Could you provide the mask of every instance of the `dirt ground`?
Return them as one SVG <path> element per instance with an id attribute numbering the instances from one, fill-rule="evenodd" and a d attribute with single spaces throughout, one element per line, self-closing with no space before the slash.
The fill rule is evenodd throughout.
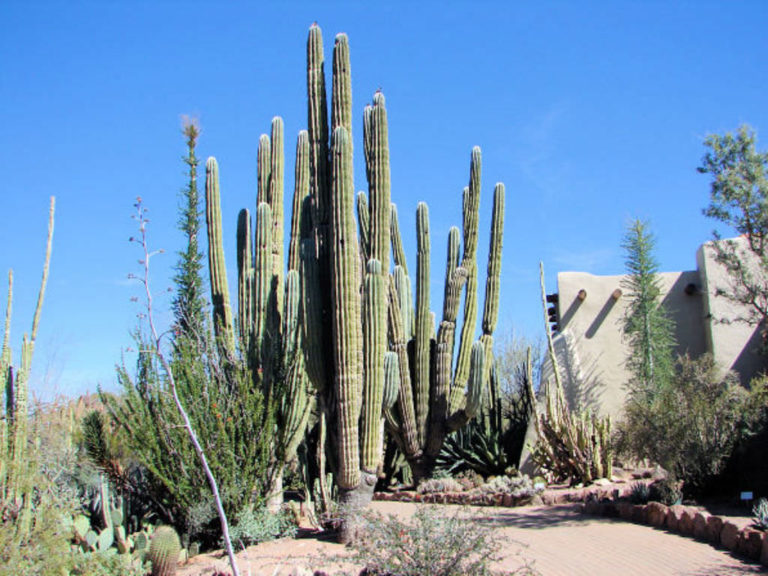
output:
<path id="1" fill-rule="evenodd" d="M 746 562 L 707 544 L 649 527 L 615 520 L 582 515 L 578 503 L 543 507 L 495 508 L 485 507 L 471 509 L 477 521 L 494 526 L 507 544 L 502 551 L 502 559 L 492 567 L 498 570 L 511 572 L 529 562 L 543 576 L 645 576 L 651 574 L 661 576 L 732 576 L 764 573 L 760 566 Z M 356 575 L 361 567 L 342 562 L 347 549 L 331 540 L 316 535 L 294 539 L 283 539 L 252 546 L 237 555 L 240 573 L 244 576 L 270 576 L 311 575 L 313 570 L 323 570 L 333 575 L 342 571 Z M 210 576 L 217 570 L 230 574 L 227 558 L 220 552 L 196 556 L 178 570 L 177 576 Z M 398 502 L 374 502 L 371 507 L 380 513 L 408 517 L 416 510 L 417 504 Z M 441 505 L 452 512 L 457 507 Z"/>

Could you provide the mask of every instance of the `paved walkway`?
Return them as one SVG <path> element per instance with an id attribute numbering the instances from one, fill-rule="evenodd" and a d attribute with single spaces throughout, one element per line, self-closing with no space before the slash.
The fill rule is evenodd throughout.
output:
<path id="1" fill-rule="evenodd" d="M 509 545 L 502 550 L 503 558 L 495 569 L 511 571 L 523 565 L 523 560 L 533 561 L 533 567 L 543 576 L 735 576 L 766 573 L 760 566 L 744 561 L 708 544 L 653 528 L 617 520 L 581 515 L 579 505 L 570 504 L 550 507 L 496 508 L 473 508 L 477 520 L 498 528 Z M 249 548 L 246 556 L 238 555 L 241 573 L 254 575 L 281 575 L 312 574 L 304 570 L 322 568 L 331 573 L 340 568 L 351 569 L 332 561 L 345 551 L 340 545 L 315 539 L 300 539 L 270 542 Z M 178 570 L 179 576 L 211 575 L 212 566 L 229 571 L 222 556 L 205 555 L 195 558 L 191 564 Z M 395 502 L 373 502 L 372 508 L 382 513 L 408 517 L 415 511 L 416 504 Z M 453 512 L 457 507 L 443 505 L 447 515 Z"/>

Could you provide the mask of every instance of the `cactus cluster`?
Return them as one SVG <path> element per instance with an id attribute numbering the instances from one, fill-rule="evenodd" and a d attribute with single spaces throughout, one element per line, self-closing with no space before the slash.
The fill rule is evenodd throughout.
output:
<path id="1" fill-rule="evenodd" d="M 0 501 L 4 500 L 24 505 L 24 511 L 28 512 L 29 499 L 23 497 L 25 491 L 31 489 L 25 481 L 25 471 L 29 463 L 27 456 L 28 432 L 28 381 L 48 276 L 52 247 L 54 223 L 55 199 L 51 197 L 50 202 L 46 248 L 42 278 L 30 334 L 24 335 L 21 351 L 21 363 L 17 370 L 13 365 L 10 338 L 10 331 L 12 308 L 13 272 L 9 270 L 8 281 L 8 291 L 3 343 L 0 352 L 0 379 L 5 389 L 5 403 L 4 410 L 0 410 L 0 478 Z"/>
<path id="2" fill-rule="evenodd" d="M 279 408 L 279 463 L 293 458 L 314 406 L 321 436 L 327 428 L 334 477 L 343 505 L 365 505 L 372 495 L 382 463 L 382 450 L 386 427 L 408 459 L 417 479 L 428 476 L 447 434 L 463 426 L 479 412 L 487 385 L 494 331 L 497 319 L 505 186 L 496 184 L 482 336 L 475 342 L 478 300 L 477 261 L 481 172 L 481 149 L 473 148 L 469 183 L 463 195 L 463 233 L 453 227 L 449 235 L 443 311 L 438 329 L 429 301 L 431 244 L 428 209 L 423 202 L 417 208 L 417 261 L 415 287 L 409 276 L 395 206 L 391 201 L 387 113 L 384 95 L 377 91 L 363 115 L 363 150 L 369 189 L 356 195 L 353 174 L 352 106 L 349 43 L 344 33 L 336 36 L 333 52 L 331 100 L 328 107 L 322 34 L 317 24 L 310 28 L 307 49 L 308 131 L 299 133 L 287 265 L 283 251 L 283 124 L 280 118 L 273 119 L 271 137 L 264 135 L 259 140 L 257 209 L 254 233 L 248 210 L 240 211 L 237 234 L 238 304 L 236 321 L 231 310 L 226 282 L 219 204 L 218 167 L 213 157 L 207 163 L 206 195 L 210 269 L 216 336 L 229 358 L 246 357 L 254 382 L 263 387 Z M 464 292 L 463 324 L 457 347 L 457 322 Z"/>

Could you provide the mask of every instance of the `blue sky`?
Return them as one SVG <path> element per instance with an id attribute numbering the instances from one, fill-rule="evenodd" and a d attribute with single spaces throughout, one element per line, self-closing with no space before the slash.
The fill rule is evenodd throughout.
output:
<path id="1" fill-rule="evenodd" d="M 767 2 L 421 2 L 363 3 L 41 2 L 4 1 L 0 6 L 0 187 L 0 269 L 15 269 L 13 340 L 17 360 L 21 334 L 29 329 L 43 260 L 48 196 L 57 196 L 54 254 L 33 369 L 32 390 L 43 397 L 114 388 L 114 369 L 136 323 L 138 287 L 125 277 L 138 269 L 131 208 L 137 195 L 150 210 L 150 243 L 168 253 L 154 260 L 152 274 L 160 322 L 168 321 L 170 274 L 183 240 L 175 226 L 180 189 L 185 185 L 180 116 L 197 116 L 203 129 L 197 155 L 219 159 L 226 247 L 233 274 L 237 211 L 255 204 L 257 142 L 275 114 L 285 118 L 287 192 L 291 190 L 296 133 L 306 127 L 305 49 L 308 26 L 316 20 L 323 29 L 328 59 L 336 32 L 350 37 L 357 150 L 361 150 L 362 109 L 379 87 L 385 92 L 389 112 L 393 201 L 398 204 L 409 260 L 414 261 L 414 214 L 418 200 L 429 202 L 435 271 L 442 270 L 448 228 L 460 224 L 461 190 L 467 181 L 471 147 L 483 148 L 480 259 L 486 258 L 493 183 L 506 182 L 507 198 L 499 332 L 514 331 L 532 336 L 542 333 L 537 262 L 544 260 L 549 290 L 555 290 L 557 271 L 576 270 L 615 275 L 624 271 L 620 244 L 625 224 L 634 217 L 649 219 L 658 240 L 657 256 L 664 271 L 694 268 L 696 247 L 708 239 L 715 224 L 700 214 L 708 199 L 708 178 L 696 173 L 707 133 L 730 131 L 747 122 L 759 132 L 768 125 Z M 355 185 L 366 188 L 362 156 L 357 154 Z"/>

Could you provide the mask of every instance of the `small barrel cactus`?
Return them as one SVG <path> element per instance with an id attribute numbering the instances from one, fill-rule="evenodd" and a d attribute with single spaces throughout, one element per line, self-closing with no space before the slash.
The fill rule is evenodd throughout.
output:
<path id="1" fill-rule="evenodd" d="M 175 530 L 169 526 L 159 526 L 154 532 L 151 541 L 148 556 L 151 563 L 152 570 L 151 572 L 152 576 L 175 576 L 181 545 L 179 537 Z"/>

